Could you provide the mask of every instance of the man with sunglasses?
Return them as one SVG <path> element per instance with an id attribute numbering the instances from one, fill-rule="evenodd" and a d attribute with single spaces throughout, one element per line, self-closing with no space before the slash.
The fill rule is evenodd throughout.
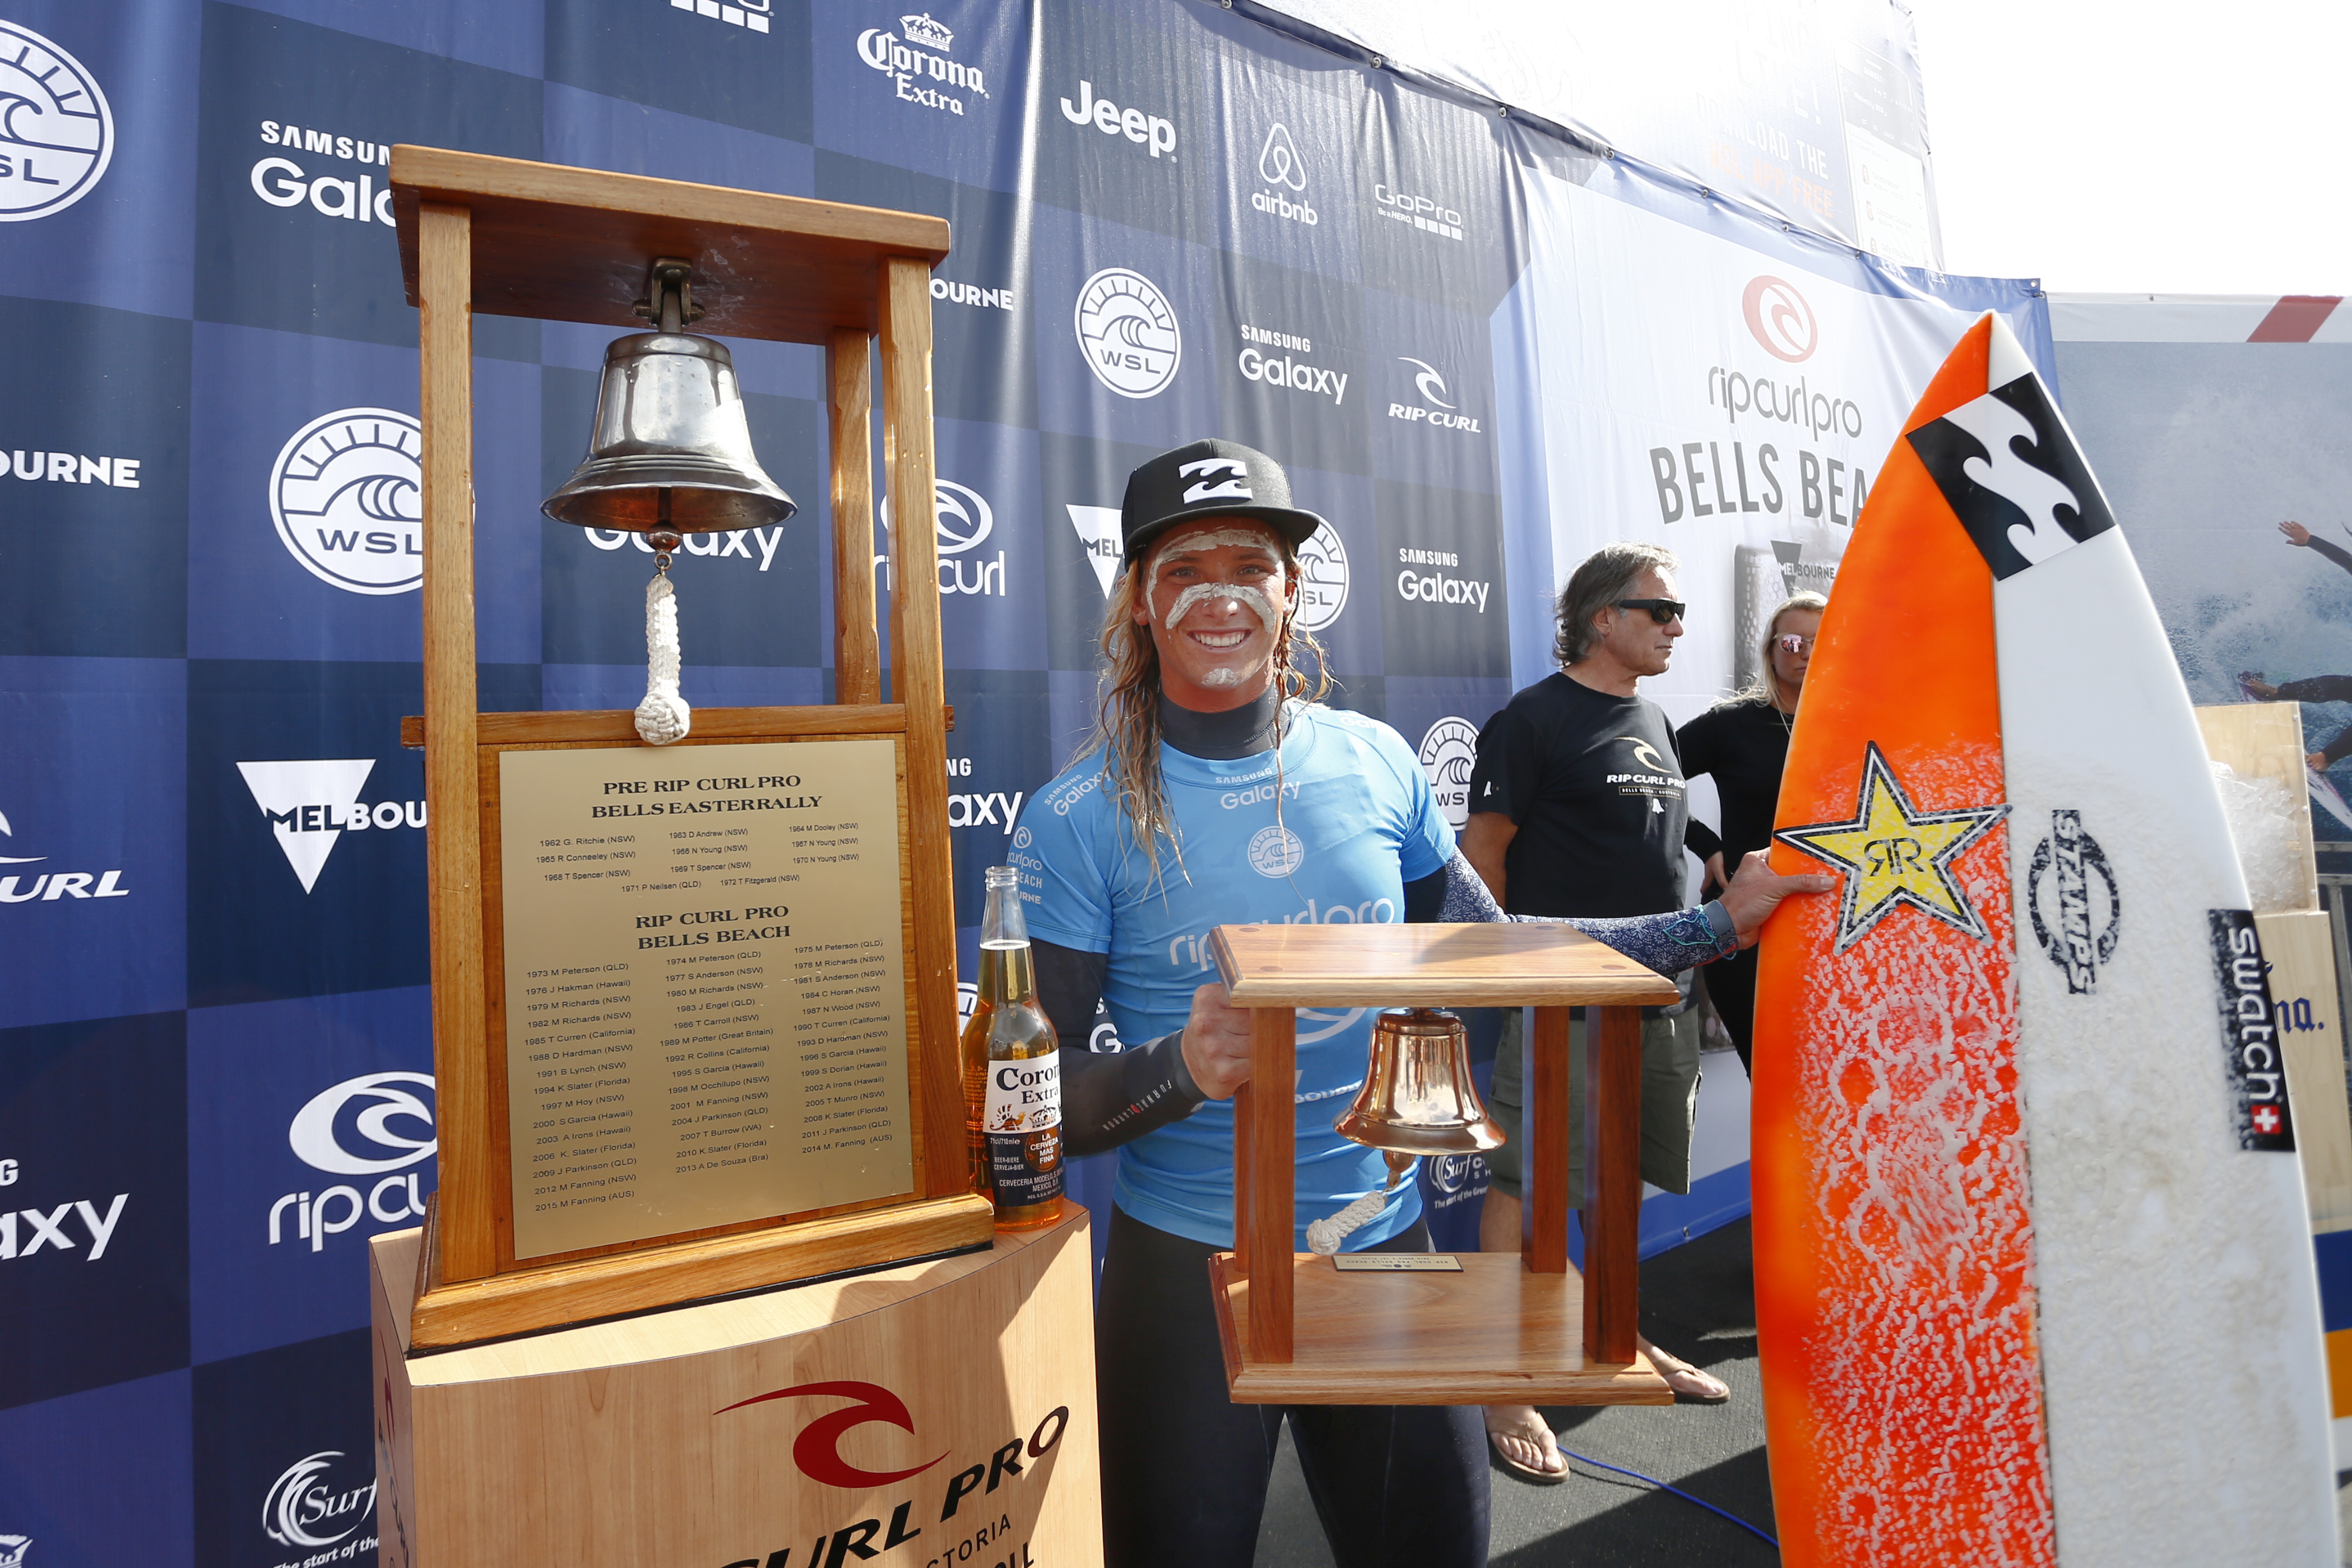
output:
<path id="1" fill-rule="evenodd" d="M 1677 559 L 1662 546 L 1622 542 L 1605 547 L 1580 565 L 1558 597 L 1557 673 L 1518 693 L 1481 731 L 1461 851 L 1510 914 L 1643 916 L 1677 909 L 1685 903 L 1685 790 L 1674 731 L 1662 709 L 1636 695 L 1639 679 L 1665 672 L 1684 627 L 1674 579 Z M 1695 1011 L 1684 1005 L 1644 1017 L 1641 1143 L 1643 1179 L 1668 1192 L 1687 1193 L 1690 1142 L 1699 1074 L 1700 1033 Z M 1482 1250 L 1516 1250 L 1520 1246 L 1522 1015 L 1512 1012 L 1498 1052 L 1491 1098 L 1511 1141 L 1489 1156 L 1491 1181 L 1481 1222 Z M 1556 1482 L 1567 1473 L 1550 1430 L 1530 1406 L 1492 1406 L 1486 1415 L 1491 1447 L 1506 1468 L 1531 1481 Z M 1640 1345 L 1678 1395 L 1713 1402 L 1728 1397 L 1724 1383 L 1641 1340 Z M 1573 1025 L 1569 1205 L 1582 1204 L 1582 1025 Z"/>

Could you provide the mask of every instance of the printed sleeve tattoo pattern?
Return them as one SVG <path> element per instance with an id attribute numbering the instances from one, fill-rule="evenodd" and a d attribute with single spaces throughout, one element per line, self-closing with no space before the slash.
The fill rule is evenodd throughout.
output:
<path id="1" fill-rule="evenodd" d="M 1736 931 L 1719 902 L 1654 915 L 1615 919 L 1582 918 L 1556 919 L 1506 914 L 1458 850 L 1443 871 L 1407 887 L 1407 919 L 1457 923 L 1513 922 L 1567 925 L 1665 976 L 1738 952 Z M 1435 893 L 1434 913 L 1415 914 L 1416 905 Z"/>

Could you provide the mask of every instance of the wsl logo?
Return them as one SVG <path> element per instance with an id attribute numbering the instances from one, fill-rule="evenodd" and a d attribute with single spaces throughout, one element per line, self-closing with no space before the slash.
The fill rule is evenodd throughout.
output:
<path id="1" fill-rule="evenodd" d="M 982 67 L 964 65 L 947 57 L 955 37 L 951 30 L 925 13 L 900 16 L 898 33 L 868 27 L 857 37 L 856 53 L 866 66 L 891 78 L 898 99 L 961 118 L 967 111 L 965 101 L 951 92 L 922 83 L 936 82 L 988 98 Z"/>
<path id="2" fill-rule="evenodd" d="M 118 868 L 99 872 L 54 870 L 14 871 L 9 868 L 40 866 L 50 857 L 0 855 L 0 903 L 10 904 L 129 897 L 131 890 L 120 885 L 123 871 Z M 0 814 L 0 839 L 14 839 L 13 828 L 5 814 Z"/>
<path id="3" fill-rule="evenodd" d="M 38 219 L 73 205 L 97 185 L 110 162 L 115 135 L 109 105 L 94 77 L 71 56 L 31 29 L 0 19 L 0 223 Z"/>
<path id="4" fill-rule="evenodd" d="M 1007 596 L 1006 555 L 1000 548 L 992 559 L 958 560 L 983 543 L 992 533 L 993 512 L 986 498 L 970 487 L 943 479 L 935 480 L 935 543 L 940 590 L 944 595 Z M 876 565 L 884 571 L 886 590 L 891 584 L 887 552 L 876 555 Z M 891 527 L 887 499 L 879 509 L 884 529 Z"/>
<path id="5" fill-rule="evenodd" d="M 1328 526 L 1318 530 L 1297 549 L 1300 583 L 1294 624 L 1298 630 L 1318 634 L 1337 621 L 1347 602 L 1349 583 L 1349 563 L 1345 549 L 1333 529 Z"/>
<path id="6" fill-rule="evenodd" d="M 1466 826 L 1470 784 L 1476 760 L 1477 729 L 1468 721 L 1454 715 L 1440 718 L 1426 732 L 1418 751 L 1419 761 L 1428 777 L 1436 800 L 1452 827 L 1458 833 Z"/>
<path id="7" fill-rule="evenodd" d="M 1181 333 L 1168 297 L 1150 279 L 1129 268 L 1114 268 L 1094 273 L 1080 289 L 1075 310 L 1074 328 L 1079 349 L 1098 382 L 1116 394 L 1136 400 L 1155 396 L 1172 382 L 1181 363 Z"/>
<path id="8" fill-rule="evenodd" d="M 294 1463 L 273 1482 L 265 1500 L 261 1517 L 268 1538 L 288 1548 L 323 1548 L 342 1542 L 367 1522 L 374 1509 L 376 1487 L 372 1469 L 352 1461 L 339 1468 L 331 1462 L 347 1458 L 341 1450 L 318 1451 Z"/>
<path id="9" fill-rule="evenodd" d="M 1318 214 L 1304 198 L 1306 184 L 1303 163 L 1287 126 L 1278 121 L 1274 123 L 1260 152 L 1257 174 L 1267 188 L 1254 193 L 1250 204 L 1259 212 L 1311 226 L 1319 223 Z M 1286 191 L 1301 197 L 1294 203 Z"/>
<path id="10" fill-rule="evenodd" d="M 352 1229 L 364 1215 L 384 1225 L 402 1225 L 425 1213 L 417 1166 L 437 1152 L 433 1104 L 404 1085 L 416 1085 L 429 1095 L 435 1087 L 432 1076 L 417 1072 L 388 1069 L 349 1079 L 315 1095 L 290 1121 L 287 1139 L 293 1152 L 311 1168 L 332 1174 L 378 1178 L 363 1193 L 356 1184 L 337 1184 L 319 1193 L 289 1191 L 273 1203 L 268 1215 L 268 1244 L 307 1241 L 312 1253 L 322 1251 L 327 1237 Z"/>
<path id="11" fill-rule="evenodd" d="M 421 428 L 414 416 L 380 408 L 348 408 L 313 419 L 284 444 L 268 479 L 270 512 L 281 542 L 301 565 L 319 579 L 346 591 L 375 596 L 417 589 L 422 581 Z"/>
<path id="12" fill-rule="evenodd" d="M 358 797 L 374 764 L 374 759 L 338 759 L 310 761 L 240 762 L 237 765 L 257 805 L 272 827 L 281 849 L 307 895 L 314 887 L 342 832 L 424 828 L 426 819 L 425 802 L 415 800 L 363 804 Z"/>

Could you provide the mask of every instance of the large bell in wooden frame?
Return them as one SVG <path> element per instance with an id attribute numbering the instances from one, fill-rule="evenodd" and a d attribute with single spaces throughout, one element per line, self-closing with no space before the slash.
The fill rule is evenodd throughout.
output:
<path id="1" fill-rule="evenodd" d="M 1333 1124 L 1336 1131 L 1360 1144 L 1391 1152 L 1421 1155 L 1464 1154 L 1490 1151 L 1506 1142 L 1504 1131 L 1486 1111 L 1473 1084 L 1468 1062 L 1466 1028 L 1455 1015 L 1437 1009 L 1416 1007 L 1381 1011 L 1374 1020 L 1367 1076 L 1350 1109 Z"/>
<path id="2" fill-rule="evenodd" d="M 754 453 L 731 354 L 722 342 L 682 331 L 696 314 L 687 263 L 664 258 L 652 265 L 647 299 L 638 306 L 658 330 L 623 336 L 608 345 L 587 457 L 570 478 L 542 502 L 547 517 L 579 526 L 658 534 L 733 531 L 772 525 L 792 516 L 797 506 L 762 469 Z"/>

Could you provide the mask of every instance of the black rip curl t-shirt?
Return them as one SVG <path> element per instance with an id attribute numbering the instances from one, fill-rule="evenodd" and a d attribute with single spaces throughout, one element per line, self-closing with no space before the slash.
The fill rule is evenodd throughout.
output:
<path id="1" fill-rule="evenodd" d="M 1673 729 L 1660 708 L 1637 697 L 1617 697 L 1593 690 L 1560 673 L 1517 693 L 1479 736 L 1468 810 L 1505 814 L 1517 826 L 1506 855 L 1507 911 L 1541 916 L 1625 917 L 1664 912 L 1683 907 L 1685 877 L 1683 858 L 1688 805 Z"/>

